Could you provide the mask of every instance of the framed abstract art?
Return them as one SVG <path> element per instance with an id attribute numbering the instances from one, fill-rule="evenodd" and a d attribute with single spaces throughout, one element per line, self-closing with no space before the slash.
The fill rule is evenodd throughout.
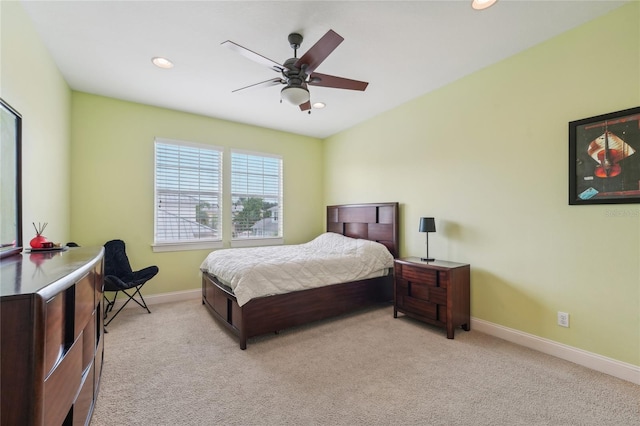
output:
<path id="1" fill-rule="evenodd" d="M 640 203 L 640 107 L 623 110 L 569 122 L 569 205 Z"/>

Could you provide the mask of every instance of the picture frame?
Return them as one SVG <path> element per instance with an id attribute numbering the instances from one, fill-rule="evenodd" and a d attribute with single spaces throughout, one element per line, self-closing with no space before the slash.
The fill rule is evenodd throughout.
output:
<path id="1" fill-rule="evenodd" d="M 569 122 L 569 205 L 612 204 L 621 204 L 640 203 L 640 106 Z"/>

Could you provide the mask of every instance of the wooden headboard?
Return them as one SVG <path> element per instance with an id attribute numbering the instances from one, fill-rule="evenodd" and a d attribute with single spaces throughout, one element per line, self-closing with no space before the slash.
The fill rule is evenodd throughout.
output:
<path id="1" fill-rule="evenodd" d="M 342 234 L 349 237 L 372 240 L 385 245 L 396 259 L 399 252 L 399 211 L 398 202 L 390 203 L 349 204 L 343 205 L 327 206 L 327 231 Z"/>

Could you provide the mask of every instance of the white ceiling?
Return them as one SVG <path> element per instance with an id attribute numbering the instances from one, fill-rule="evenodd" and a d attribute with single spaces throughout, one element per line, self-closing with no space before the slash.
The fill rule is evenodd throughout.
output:
<path id="1" fill-rule="evenodd" d="M 481 12 L 471 9 L 470 0 L 428 1 L 24 1 L 23 5 L 70 87 L 75 90 L 321 138 L 327 137 L 528 48 L 621 6 L 627 1 L 569 0 L 501 0 L 493 7 Z M 275 72 L 219 45 L 228 39 L 280 63 L 294 55 L 286 39 L 290 32 L 300 32 L 304 37 L 298 58 L 330 29 L 346 39 L 318 68 L 317 72 L 370 82 L 367 91 L 361 92 L 310 86 L 312 102 L 323 101 L 328 107 L 308 114 L 289 104 L 280 103 L 280 86 L 252 89 L 231 93 L 235 89 L 279 76 Z M 163 70 L 151 65 L 153 56 L 164 56 L 176 63 L 173 69 Z"/>

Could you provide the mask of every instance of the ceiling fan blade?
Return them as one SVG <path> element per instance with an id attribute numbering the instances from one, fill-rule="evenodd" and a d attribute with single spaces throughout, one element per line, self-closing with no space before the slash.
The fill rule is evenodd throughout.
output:
<path id="1" fill-rule="evenodd" d="M 306 111 L 311 109 L 311 105 L 310 101 L 308 101 L 304 103 L 299 105 L 301 111 Z"/>
<path id="2" fill-rule="evenodd" d="M 271 79 L 261 82 L 257 83 L 237 89 L 236 89 L 231 92 L 236 92 L 242 90 L 252 88 L 262 87 L 266 87 L 275 85 L 280 84 L 285 84 L 287 83 L 283 80 L 279 78 L 273 78 L 275 79 Z"/>
<path id="3" fill-rule="evenodd" d="M 295 66 L 301 69 L 303 65 L 306 65 L 305 71 L 308 75 L 313 72 L 344 39 L 344 38 L 339 35 L 332 30 L 330 30 L 317 42 L 300 58 L 296 61 Z"/>
<path id="4" fill-rule="evenodd" d="M 363 91 L 367 88 L 368 82 L 359 81 L 320 73 L 312 73 L 307 84 L 309 85 L 325 87 Z"/>
<path id="5" fill-rule="evenodd" d="M 226 47 L 235 52 L 238 53 L 247 58 L 270 68 L 277 72 L 281 72 L 287 68 L 270 59 L 263 56 L 257 53 L 243 47 L 231 41 L 228 40 L 220 44 L 225 47 Z"/>

